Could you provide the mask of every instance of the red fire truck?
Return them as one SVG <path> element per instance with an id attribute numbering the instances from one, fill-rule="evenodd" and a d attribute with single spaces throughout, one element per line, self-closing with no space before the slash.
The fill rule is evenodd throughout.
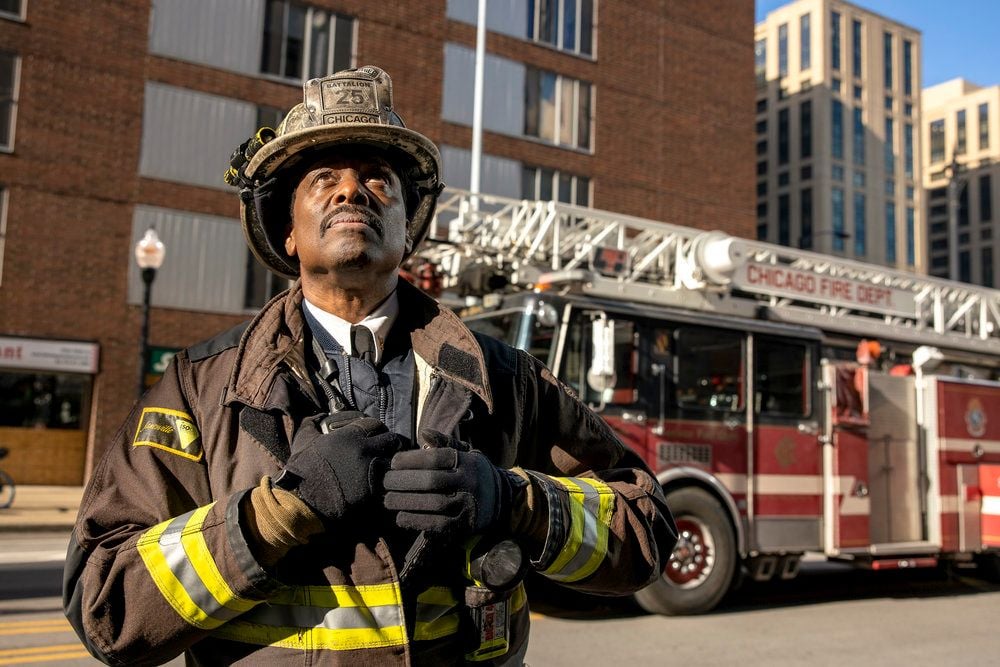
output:
<path id="1" fill-rule="evenodd" d="M 469 325 L 526 350 L 543 361 L 616 429 L 622 440 L 644 457 L 662 484 L 682 537 L 660 580 L 636 596 L 644 609 L 665 614 L 692 614 L 712 609 L 743 574 L 758 580 L 795 577 L 803 554 L 816 554 L 875 570 L 955 564 L 997 578 L 1000 570 L 1000 292 L 800 250 L 572 206 L 445 191 L 431 238 L 412 273 L 462 309 Z"/>

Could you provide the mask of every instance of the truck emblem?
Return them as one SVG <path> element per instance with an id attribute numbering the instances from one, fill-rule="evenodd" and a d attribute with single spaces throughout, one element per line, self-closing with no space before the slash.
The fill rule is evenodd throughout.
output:
<path id="1" fill-rule="evenodd" d="M 973 437 L 982 437 L 986 432 L 986 424 L 987 420 L 983 406 L 979 399 L 974 398 L 969 401 L 966 412 L 964 417 L 968 433 Z"/>
<path id="2" fill-rule="evenodd" d="M 796 445 L 793 438 L 786 436 L 781 439 L 775 448 L 775 457 L 779 465 L 783 468 L 787 468 L 791 466 L 795 463 L 796 456 L 795 455 Z"/>

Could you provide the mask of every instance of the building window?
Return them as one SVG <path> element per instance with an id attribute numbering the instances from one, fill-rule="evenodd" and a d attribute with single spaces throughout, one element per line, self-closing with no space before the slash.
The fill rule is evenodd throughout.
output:
<path id="1" fill-rule="evenodd" d="M 893 111 L 893 107 L 894 101 L 892 95 L 886 95 L 884 103 L 884 107 L 887 114 L 891 114 Z"/>
<path id="2" fill-rule="evenodd" d="M 522 172 L 522 197 L 531 200 L 554 201 L 581 206 L 590 207 L 591 198 L 590 178 L 565 173 L 558 170 L 540 167 L 524 166 Z"/>
<path id="3" fill-rule="evenodd" d="M 787 107 L 780 110 L 778 114 L 778 148 L 777 152 L 779 165 L 784 165 L 788 163 L 790 155 L 789 140 L 789 110 Z"/>
<path id="4" fill-rule="evenodd" d="M 914 148 L 913 143 L 913 128 L 912 124 L 908 123 L 904 125 L 904 173 L 907 178 L 913 178 L 913 173 Z"/>
<path id="5" fill-rule="evenodd" d="M 593 55 L 594 31 L 594 0 L 527 0 L 528 38 L 536 41 L 546 43 L 559 49 L 588 56 Z"/>
<path id="6" fill-rule="evenodd" d="M 988 104 L 984 103 L 979 105 L 978 109 L 979 131 L 979 145 L 980 151 L 989 147 L 989 135 Z"/>
<path id="7" fill-rule="evenodd" d="M 788 72 L 788 24 L 781 24 L 778 28 L 778 63 L 779 77 L 787 76 Z"/>
<path id="8" fill-rule="evenodd" d="M 966 110 L 959 110 L 956 114 L 956 135 L 955 154 L 966 154 L 966 139 L 967 135 L 966 120 Z"/>
<path id="9" fill-rule="evenodd" d="M 758 197 L 764 197 L 767 195 L 768 187 L 768 182 L 765 180 L 757 182 L 756 192 Z"/>
<path id="10" fill-rule="evenodd" d="M 969 195 L 970 183 L 963 183 L 960 188 L 959 194 L 958 223 L 959 226 L 968 226 L 970 221 L 970 199 Z"/>
<path id="11" fill-rule="evenodd" d="M 763 241 L 767 241 L 767 235 L 768 227 L 766 222 L 761 222 L 757 224 L 756 232 L 756 236 L 757 240 Z"/>
<path id="12" fill-rule="evenodd" d="M 938 222 L 930 224 L 930 234 L 945 234 L 947 231 L 947 222 Z M 947 245 L 947 241 L 946 239 L 941 242 Z"/>
<path id="13" fill-rule="evenodd" d="M 783 171 L 778 174 L 778 186 L 783 187 L 788 186 L 790 181 L 790 175 L 788 171 Z"/>
<path id="14" fill-rule="evenodd" d="M 912 104 L 910 103 L 905 103 L 904 106 L 904 114 L 907 118 L 911 118 L 912 116 Z"/>
<path id="15" fill-rule="evenodd" d="M 866 253 L 866 198 L 864 194 L 860 193 L 854 193 L 854 255 L 863 257 Z"/>
<path id="16" fill-rule="evenodd" d="M 5 18 L 12 18 L 18 20 L 24 20 L 24 7 L 25 3 L 21 0 L 0 0 L 0 17 Z"/>
<path id="17" fill-rule="evenodd" d="M 885 170 L 888 175 L 892 175 L 895 169 L 894 136 L 894 121 L 890 118 L 885 118 L 885 137 L 884 152 Z"/>
<path id="18" fill-rule="evenodd" d="M 980 236 L 981 240 L 992 240 L 992 228 L 988 226 L 981 228 L 980 232 Z"/>
<path id="19" fill-rule="evenodd" d="M 810 69 L 811 65 L 811 35 L 810 14 L 805 14 L 800 17 L 800 70 L 804 71 Z"/>
<path id="20" fill-rule="evenodd" d="M 886 235 L 886 263 L 893 266 L 896 262 L 896 207 L 894 202 L 888 202 L 886 205 L 886 221 L 885 225 Z"/>
<path id="21" fill-rule="evenodd" d="M 838 100 L 833 100 L 832 105 L 831 150 L 832 157 L 836 159 L 843 159 L 844 151 L 843 112 L 843 104 Z"/>
<path id="22" fill-rule="evenodd" d="M 859 170 L 855 170 L 853 174 L 853 180 L 852 182 L 855 189 L 861 189 L 865 188 L 866 184 L 865 172 Z"/>
<path id="23" fill-rule="evenodd" d="M 839 95 L 841 91 L 841 80 L 838 78 L 831 78 L 831 90 Z"/>
<path id="24" fill-rule="evenodd" d="M 812 179 L 812 165 L 802 165 L 800 173 L 800 180 L 804 181 L 808 181 Z"/>
<path id="25" fill-rule="evenodd" d="M 756 149 L 757 155 L 767 155 L 767 139 L 763 139 L 758 141 L 756 145 Z"/>
<path id="26" fill-rule="evenodd" d="M 756 113 L 759 114 L 765 113 L 767 109 L 767 98 L 762 98 L 757 100 L 756 105 Z"/>
<path id="27" fill-rule="evenodd" d="M 768 164 L 766 160 L 760 161 L 757 164 L 756 172 L 758 176 L 766 175 L 767 173 Z"/>
<path id="28" fill-rule="evenodd" d="M 863 90 L 861 85 L 853 85 L 853 99 L 860 101 L 862 98 L 862 94 Z"/>
<path id="29" fill-rule="evenodd" d="M 981 282 L 983 286 L 992 288 L 994 286 L 993 273 L 993 257 L 992 248 L 988 247 L 981 248 Z"/>
<path id="30" fill-rule="evenodd" d="M 761 119 L 756 122 L 756 134 L 766 134 L 767 130 L 767 119 Z"/>
<path id="31" fill-rule="evenodd" d="M 591 145 L 592 106 L 592 87 L 589 83 L 531 67 L 526 68 L 526 78 L 524 134 L 558 145 L 589 150 Z"/>
<path id="32" fill-rule="evenodd" d="M 763 87 L 766 83 L 766 39 L 760 39 L 755 41 L 755 70 L 756 80 L 759 87 Z M 766 99 L 764 109 L 760 108 L 760 103 L 758 100 L 758 114 L 766 109 Z"/>
<path id="33" fill-rule="evenodd" d="M 929 138 L 930 144 L 930 159 L 932 163 L 940 162 L 944 160 L 945 154 L 945 128 L 943 119 L 939 119 L 931 122 L 929 128 L 930 134 Z"/>
<path id="34" fill-rule="evenodd" d="M 839 71 L 841 68 L 841 16 L 839 12 L 833 11 L 831 14 L 831 66 L 834 71 Z"/>
<path id="35" fill-rule="evenodd" d="M 891 90 L 893 83 L 893 64 L 892 60 L 893 42 L 893 37 L 891 33 L 885 32 L 883 39 L 884 77 L 885 81 L 884 85 L 887 90 Z"/>
<path id="36" fill-rule="evenodd" d="M 810 188 L 801 189 L 800 198 L 800 214 L 801 222 L 799 247 L 805 249 L 812 249 L 813 220 L 813 209 L 812 192 Z"/>
<path id="37" fill-rule="evenodd" d="M 846 236 L 844 225 L 844 193 L 842 189 L 838 188 L 831 188 L 833 238 L 832 243 L 834 251 L 843 252 L 845 248 L 844 240 Z"/>
<path id="38" fill-rule="evenodd" d="M 778 196 L 778 244 L 786 246 L 790 245 L 790 200 L 788 194 L 783 194 Z"/>
<path id="39" fill-rule="evenodd" d="M 244 308 L 248 310 L 258 309 L 265 305 L 272 298 L 289 287 L 289 281 L 276 275 L 263 266 L 248 249 L 246 255 L 246 280 L 244 294 Z"/>
<path id="40" fill-rule="evenodd" d="M 852 60 L 853 68 L 852 73 L 855 78 L 862 78 L 862 27 L 861 22 L 857 20 L 852 20 Z"/>
<path id="41" fill-rule="evenodd" d="M 801 103 L 800 108 L 800 155 L 802 159 L 810 158 L 812 154 L 812 124 L 811 101 L 807 100 Z"/>
<path id="42" fill-rule="evenodd" d="M 768 206 L 766 200 L 765 202 L 761 202 L 757 204 L 757 217 L 761 219 L 765 219 L 767 215 L 768 210 Z"/>
<path id="43" fill-rule="evenodd" d="M 14 142 L 17 102 L 20 58 L 13 53 L 0 51 L 0 150 L 13 151 Z"/>
<path id="44" fill-rule="evenodd" d="M 988 173 L 980 177 L 979 182 L 979 216 L 980 222 L 988 222 L 992 221 L 992 214 L 991 177 Z"/>
<path id="45" fill-rule="evenodd" d="M 890 178 L 885 181 L 885 193 L 887 197 L 895 198 L 895 192 L 896 184 L 894 180 Z"/>
<path id="46" fill-rule="evenodd" d="M 959 281 L 967 283 L 971 282 L 971 260 L 970 253 L 968 250 L 959 251 Z"/>
<path id="47" fill-rule="evenodd" d="M 283 0 L 267 0 L 265 11 L 261 69 L 262 73 L 298 80 L 320 77 L 352 66 L 355 23 L 353 18 L 341 16 L 333 13 Z"/>
<path id="48" fill-rule="evenodd" d="M 903 40 L 903 73 L 904 95 L 908 96 L 912 96 L 912 82 L 913 78 L 912 63 L 912 43 L 908 40 Z"/>
<path id="49" fill-rule="evenodd" d="M 907 186 L 906 189 L 906 198 L 908 201 L 912 201 L 914 199 L 915 191 L 914 187 L 912 186 Z"/>
<path id="50" fill-rule="evenodd" d="M 915 224 L 914 217 L 915 215 L 913 207 L 907 207 L 906 214 L 906 245 L 907 265 L 911 267 L 915 264 Z"/>
<path id="51" fill-rule="evenodd" d="M 860 107 L 853 108 L 853 153 L 854 165 L 865 165 L 865 127 L 863 121 L 863 113 Z"/>
<path id="52" fill-rule="evenodd" d="M 844 182 L 844 168 L 840 165 L 831 165 L 831 179 L 838 182 Z"/>

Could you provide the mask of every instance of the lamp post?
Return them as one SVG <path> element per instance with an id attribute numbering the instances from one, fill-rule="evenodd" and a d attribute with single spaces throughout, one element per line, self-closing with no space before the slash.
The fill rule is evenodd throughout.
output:
<path id="1" fill-rule="evenodd" d="M 139 268 L 144 287 L 142 309 L 142 320 L 140 338 L 138 383 L 138 396 L 142 396 L 145 389 L 145 373 L 149 355 L 148 342 L 149 315 L 151 288 L 158 269 L 162 266 L 165 255 L 165 246 L 160 240 L 154 228 L 149 228 L 137 243 L 134 250 L 136 262 Z"/>

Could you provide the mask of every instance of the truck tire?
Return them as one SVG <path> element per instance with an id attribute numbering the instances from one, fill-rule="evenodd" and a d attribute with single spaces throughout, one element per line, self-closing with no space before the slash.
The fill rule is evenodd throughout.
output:
<path id="1" fill-rule="evenodd" d="M 729 516 L 722 505 L 710 494 L 698 488 L 686 487 L 668 493 L 666 499 L 679 531 L 679 541 L 659 578 L 649 586 L 635 594 L 636 601 L 647 612 L 665 615 L 686 615 L 703 613 L 711 610 L 719 603 L 730 588 L 737 568 L 736 540 Z"/>
<path id="2" fill-rule="evenodd" d="M 1000 553 L 994 552 L 980 553 L 974 558 L 977 565 L 977 574 L 979 578 L 991 583 L 1000 584 Z"/>

